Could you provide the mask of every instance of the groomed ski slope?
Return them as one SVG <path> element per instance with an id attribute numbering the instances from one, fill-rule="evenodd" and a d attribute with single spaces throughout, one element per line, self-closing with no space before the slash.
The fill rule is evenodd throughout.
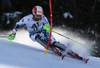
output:
<path id="1" fill-rule="evenodd" d="M 27 31 L 26 34 L 22 37 L 20 33 L 18 33 L 15 40 L 14 41 L 10 41 L 5 39 L 0 39 L 0 68 L 99 68 L 100 66 L 100 58 L 92 57 L 88 55 L 89 60 L 90 59 L 88 63 L 86 64 L 82 61 L 68 57 L 65 58 L 65 60 L 61 60 L 61 57 L 55 55 L 51 52 L 50 51 L 46 54 L 48 55 L 45 55 L 45 50 L 41 45 L 36 42 L 31 41 L 28 37 L 27 39 L 28 35 L 27 37 Z M 78 48 L 77 46 L 76 48 Z"/>

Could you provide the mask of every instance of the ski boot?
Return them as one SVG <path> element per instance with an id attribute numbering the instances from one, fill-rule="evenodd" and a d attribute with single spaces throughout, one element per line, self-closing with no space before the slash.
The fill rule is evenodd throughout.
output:
<path id="1" fill-rule="evenodd" d="M 73 52 L 72 53 L 68 52 L 69 53 L 66 53 L 74 58 L 78 58 L 79 55 Z"/>
<path id="2" fill-rule="evenodd" d="M 66 53 L 74 58 L 81 60 L 86 63 L 87 63 L 89 59 L 84 58 L 79 56 L 77 53 L 72 52 L 70 53 L 71 52 Z"/>
<path id="3" fill-rule="evenodd" d="M 57 55 L 62 57 L 62 61 L 64 59 L 65 55 L 62 54 L 60 49 L 57 47 L 53 46 L 52 51 Z"/>
<path id="4" fill-rule="evenodd" d="M 52 50 L 56 55 L 61 56 L 62 56 L 62 54 L 59 48 L 54 46 L 53 46 Z"/>

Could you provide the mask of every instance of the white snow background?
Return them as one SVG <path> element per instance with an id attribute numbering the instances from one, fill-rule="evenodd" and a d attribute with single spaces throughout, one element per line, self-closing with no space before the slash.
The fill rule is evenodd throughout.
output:
<path id="1" fill-rule="evenodd" d="M 41 45 L 36 42 L 33 42 L 29 37 L 29 35 L 27 31 L 25 30 L 20 30 L 20 28 L 17 32 L 16 37 L 13 41 L 10 41 L 6 39 L 0 39 L 0 68 L 96 68 L 100 67 L 100 58 L 90 56 L 90 51 L 92 51 L 83 46 L 69 40 L 65 38 L 53 33 L 54 36 L 56 40 L 66 45 L 66 46 L 68 45 L 72 46 L 70 48 L 75 52 L 79 54 L 81 56 L 87 58 L 89 58 L 89 60 L 87 64 L 86 64 L 82 61 L 69 57 L 67 57 L 63 60 L 62 61 L 61 57 L 57 56 L 50 51 L 49 50 L 46 56 L 45 54 L 45 50 Z M 76 36 L 74 36 L 76 35 L 69 32 L 63 31 L 65 30 L 53 29 L 56 31 L 68 37 L 86 45 L 89 46 L 91 45 L 88 41 Z M 0 33 L 1 36 L 3 34 L 1 33 Z M 9 34 L 11 33 L 10 31 Z"/>

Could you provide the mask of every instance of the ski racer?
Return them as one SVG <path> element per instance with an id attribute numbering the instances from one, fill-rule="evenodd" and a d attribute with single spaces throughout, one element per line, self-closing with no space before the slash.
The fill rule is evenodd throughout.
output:
<path id="1" fill-rule="evenodd" d="M 30 37 L 33 41 L 37 41 L 39 43 L 43 46 L 46 47 L 47 45 L 48 40 L 49 36 L 49 32 L 44 29 L 45 24 L 46 25 L 50 26 L 48 21 L 46 17 L 43 13 L 43 8 L 40 6 L 36 6 L 32 9 L 32 13 L 34 14 L 30 14 L 24 17 L 18 22 L 16 23 L 13 29 L 13 30 L 12 34 L 8 35 L 12 38 L 9 38 L 9 40 L 13 40 L 15 37 L 17 31 L 20 26 L 25 25 L 26 26 L 28 31 L 29 31 L 29 35 Z M 50 43 L 49 50 L 51 50 L 57 55 L 61 56 L 62 58 L 62 59 L 66 56 L 61 52 L 66 51 L 67 46 L 64 45 L 59 42 L 57 42 L 53 36 L 54 35 L 51 35 L 51 39 Z M 88 59 L 83 58 L 81 57 L 77 54 L 72 51 L 65 53 L 75 58 L 82 60 L 86 63 L 87 63 Z"/>

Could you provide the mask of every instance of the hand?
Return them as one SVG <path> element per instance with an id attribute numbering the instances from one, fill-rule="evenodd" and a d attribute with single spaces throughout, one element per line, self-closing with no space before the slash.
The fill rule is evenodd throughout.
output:
<path id="1" fill-rule="evenodd" d="M 16 33 L 14 32 L 8 36 L 9 41 L 10 40 L 13 40 L 15 37 Z"/>
<path id="2" fill-rule="evenodd" d="M 49 32 L 50 32 L 50 26 L 46 25 L 45 24 L 44 29 Z"/>

